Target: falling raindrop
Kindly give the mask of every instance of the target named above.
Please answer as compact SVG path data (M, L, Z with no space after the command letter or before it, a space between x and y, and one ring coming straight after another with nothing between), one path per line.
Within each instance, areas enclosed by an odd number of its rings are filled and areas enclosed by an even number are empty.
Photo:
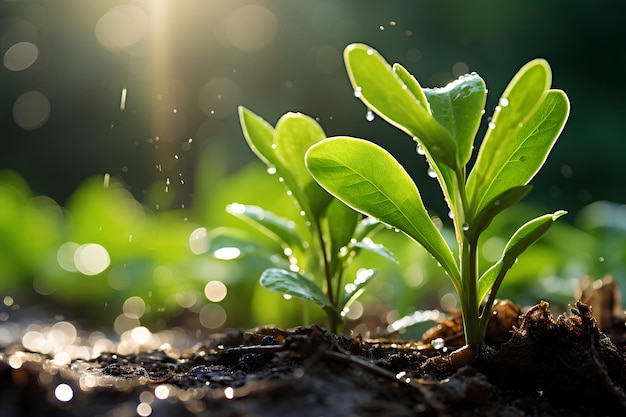
M368 110L365 117L368 122L370 122L374 120L375 116L372 110Z

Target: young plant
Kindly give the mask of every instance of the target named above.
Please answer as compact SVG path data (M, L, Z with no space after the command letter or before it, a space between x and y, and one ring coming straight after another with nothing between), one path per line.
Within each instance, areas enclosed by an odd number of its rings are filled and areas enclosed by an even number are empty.
M467 167L484 110L487 92L484 81L475 73L465 75L442 88L424 89L405 68L398 64L390 66L378 52L366 45L352 43L344 52L346 67L356 96L367 106L385 120L405 132L417 142L417 153L425 156L429 165L429 174L437 177L452 217L458 247L451 249L427 213L416 185L400 164L384 149L368 141L350 137L329 138L311 147L306 154L306 164L313 177L330 193L357 210L401 230L424 247L438 261L452 281L460 301L467 345L482 345L495 297L505 275L524 251L539 238L564 211L559 211L536 218L521 226L508 242L499 260L480 276L478 261L479 238L495 216L521 200L531 190L529 183L541 167L560 133L569 114L569 103L565 92L550 89L552 71L545 60L537 59L526 64L513 78L501 97L490 122L471 172L467 176Z
M326 312L331 330L336 331L351 303L356 300L374 276L376 271L369 269L359 269L353 282L346 285L344 281L344 272L362 248L396 261L394 256L382 246L375 243L368 237L383 225L371 219L362 219L360 214L329 194L317 184L305 167L304 156L308 148L326 138L325 133L316 121L300 113L287 113L278 122L275 128L248 109L239 107L240 121L245 138L252 151L267 165L269 173L276 175L287 187L288 193L293 196L308 234L302 234L296 226L296 222L280 217L273 213L256 206L232 204L227 207L229 212L251 223L266 235L281 244L284 256L288 262L287 268L269 268L263 272L259 282L263 287L282 294L315 302Z

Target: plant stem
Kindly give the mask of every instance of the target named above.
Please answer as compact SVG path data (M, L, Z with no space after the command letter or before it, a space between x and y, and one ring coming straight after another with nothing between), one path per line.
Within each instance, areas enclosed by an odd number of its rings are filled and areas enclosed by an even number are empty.
M454 215L454 223L457 240L459 244L460 273L461 277L461 292L459 295L463 319L466 345L483 344L484 337L481 331L479 312L479 303L477 299L477 286L478 272L477 249L478 238L467 232L471 226L466 217L469 210L469 205L465 188L465 168L455 170L457 194L453 203L456 208Z
M321 225L316 221L316 229L318 237L322 259L323 268L327 290L327 294L330 301L335 310L337 309L338 300L335 297L332 282L332 278L330 268L329 254L327 253L325 240ZM332 314L327 314L329 321L329 327L332 332L336 332L338 327L337 318Z

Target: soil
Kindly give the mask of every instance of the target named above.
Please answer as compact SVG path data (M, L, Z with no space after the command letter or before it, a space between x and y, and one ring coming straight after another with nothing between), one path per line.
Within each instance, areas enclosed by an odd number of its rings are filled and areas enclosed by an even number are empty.
M623 319L614 319L609 329L601 332L588 306L580 302L568 313L553 317L546 302L533 306L524 313L510 303L500 301L491 320L487 345L482 349L463 347L459 318L443 319L418 342L383 338L372 340L336 335L316 326L285 329L262 327L246 331L233 330L214 335L180 355L173 355L164 350L144 351L134 354L104 353L92 360L73 360L68 364L56 365L52 357L13 344L0 350L0 416L209 416L213 417L332 416L583 416L626 415L626 343ZM70 397L63 397L63 387Z

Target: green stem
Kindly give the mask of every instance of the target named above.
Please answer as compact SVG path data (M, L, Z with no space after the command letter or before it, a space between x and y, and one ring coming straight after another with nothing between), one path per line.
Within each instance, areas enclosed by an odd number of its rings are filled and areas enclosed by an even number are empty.
M330 268L330 262L328 258L328 254L326 249L326 245L321 225L317 222L316 228L320 247L320 251L322 255L322 260L325 279L327 290L327 294L330 301L335 310L337 309L338 300L335 299L335 296L332 283L332 278ZM329 321L330 329L332 332L336 332L338 327L338 322L336 317L332 314L327 314Z
M478 237L473 237L473 233L468 233L471 226L467 217L469 210L469 204L467 198L465 187L465 168L456 170L457 194L453 205L457 208L454 214L454 220L455 230L459 244L459 252L461 280L461 292L459 295L463 319L466 345L483 344L484 337L481 331L481 326L479 314L479 302L477 298L477 288L478 270L477 249Z

